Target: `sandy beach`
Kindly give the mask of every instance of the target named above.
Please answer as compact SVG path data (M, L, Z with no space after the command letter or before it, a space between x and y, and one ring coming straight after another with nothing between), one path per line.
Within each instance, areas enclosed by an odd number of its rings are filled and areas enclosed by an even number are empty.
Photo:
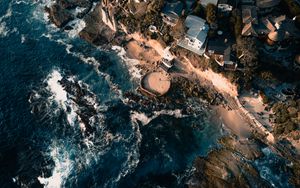
M249 123L241 117L238 110L229 110L220 105L213 108L216 112L216 114L221 122L223 123L225 127L229 129L232 133L236 135L240 138L249 138L251 135L252 130L251 129Z

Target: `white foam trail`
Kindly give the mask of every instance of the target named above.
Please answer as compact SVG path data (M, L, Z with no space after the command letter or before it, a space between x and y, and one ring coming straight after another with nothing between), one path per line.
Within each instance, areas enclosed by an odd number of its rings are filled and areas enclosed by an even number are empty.
M22 3L27 5L31 3L30 1L20 0L16 0L15 3L19 5L19 4L23 4Z
M139 79L142 77L142 73L140 72L143 71L136 66L139 65L139 61L135 59L131 59L128 57L127 57L125 49L119 46L112 46L112 51L113 49L124 62L127 67L129 72L132 77L132 78Z
M48 80L47 82L49 91L52 92L54 100L59 104L66 110L66 108L65 103L66 103L68 99L67 97L67 93L64 89L63 86L58 82L62 80L62 75L56 70L54 70L49 76L47 80Z
M119 180L123 177L124 177L131 172L138 166L139 162L140 155L139 150L141 145L142 137L139 126L136 122L132 121L131 123L133 132L134 135L135 133L136 141L134 145L126 152L127 156L126 161L122 164L121 171L116 178L111 181L112 185L113 184L120 181ZM112 186L108 184L111 182L107 182L104 187L112 187ZM133 138L131 135L130 138Z
M182 114L182 110L178 109L174 109L176 110L168 110L154 111L152 116L150 117L148 117L145 113L141 113L136 111L131 111L131 121L133 122L137 122L137 120L141 122L143 124L141 125L146 125L151 121L161 115L165 115L174 116L176 118L181 118L186 117L186 116Z
M76 121L78 120L78 116L76 112L78 109L74 102L69 99L68 100L68 95L66 91L60 82L62 79L63 78L61 74L58 70L53 70L48 76L46 80L47 86L47 90L51 92L52 94L51 98L50 99L54 100L65 112L67 116L67 120L69 124L69 125L74 126ZM70 110L68 111L67 112L67 108L68 106Z
M50 156L53 160L55 164L55 166L50 177L47 178L43 177L38 177L39 182L45 186L47 188L56 188L63 187L65 179L69 177L68 176L73 167L73 164L69 158L69 155L67 151L63 148L61 148L56 146L51 149Z
M69 37L72 38L78 37L79 32L83 30L85 28L86 24L84 20L80 19L76 19L72 21L67 25L70 26L74 29L67 31L65 32L67 32Z
M9 29L7 27L5 22L1 22L0 25L0 38L4 38L8 36L9 32Z
M147 114L143 113L140 113L136 111L133 111L131 114L131 120L132 122L136 122L136 120L140 121L143 125L147 125L152 119L145 115Z
M23 44L26 40L26 38L24 34L22 34L21 37L21 43Z
M3 38L8 36L10 32L9 28L8 28L7 24L4 20L12 16L12 2L11 2L8 7L8 8L6 12L3 16L0 17L0 38Z

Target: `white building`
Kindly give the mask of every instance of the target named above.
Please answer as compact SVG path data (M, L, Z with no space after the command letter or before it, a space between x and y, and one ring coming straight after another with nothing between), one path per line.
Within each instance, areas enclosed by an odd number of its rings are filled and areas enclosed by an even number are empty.
M178 45L191 51L199 55L203 55L205 51L207 34L209 29L209 26L207 25L205 20L199 17L193 15L189 15L186 19L185 21L185 25L188 29L183 39L179 41Z
M209 4L212 4L217 5L218 4L218 0L201 0L200 3L203 7L205 7Z

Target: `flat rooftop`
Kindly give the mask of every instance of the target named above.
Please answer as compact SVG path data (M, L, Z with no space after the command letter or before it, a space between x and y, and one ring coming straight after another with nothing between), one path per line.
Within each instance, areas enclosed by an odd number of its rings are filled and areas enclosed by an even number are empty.
M171 81L169 77L166 73L160 72L150 72L152 73L148 73L142 78L141 83L141 88L152 94L157 96L161 96L167 93L169 90L171 86Z

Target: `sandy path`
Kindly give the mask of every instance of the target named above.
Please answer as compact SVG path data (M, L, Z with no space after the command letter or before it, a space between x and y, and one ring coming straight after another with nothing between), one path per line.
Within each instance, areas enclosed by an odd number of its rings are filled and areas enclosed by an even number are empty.
M132 59L136 59L140 61L144 64L145 63L154 63L160 61L161 57L160 54L158 54L156 50L152 48L145 49L145 48L140 45L142 44L137 41L132 41L128 43L126 47L127 48L126 53L127 51L127 56Z
M202 81L204 85L208 85L210 84L214 86L220 93L227 93L225 94L232 96L230 97L234 97L238 96L237 86L231 83L230 81L220 74L216 73L209 69L204 71L201 70L194 67L190 61L186 58L185 57L186 63L185 62L186 68L183 69L187 70L190 73L195 73L198 77Z

